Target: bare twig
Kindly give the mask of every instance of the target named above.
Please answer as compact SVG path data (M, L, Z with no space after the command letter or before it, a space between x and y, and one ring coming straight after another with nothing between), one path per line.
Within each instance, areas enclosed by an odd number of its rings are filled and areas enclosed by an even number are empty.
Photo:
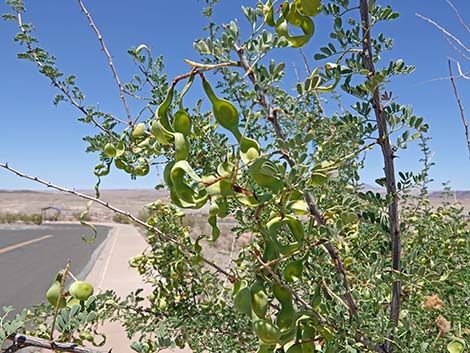
M470 32L470 27L466 24L457 8L454 5L450 0L447 0L448 5L451 7L455 15L464 29L468 32Z
M459 95L455 81L453 74L451 62L452 61L448 60L448 66L450 77L451 82L453 87L453 89L457 102L459 108L462 121L464 126L467 145L467 146L469 153L469 159L470 157L470 138L468 124L467 120L466 120L464 108Z
M60 284L59 293L57 301L55 308L53 317L51 325L50 340L52 342L54 338L53 336L55 328L56 321L59 311L59 309L62 296L63 297L66 279L70 269L70 265L71 263L70 259L69 259L66 264L65 268L63 271Z
M164 233L159 229L143 221L126 211L116 208L107 202L89 195L70 189L65 188L26 174L11 167L6 163L0 163L0 167L13 173L20 177L37 182L38 183L59 191L71 194L81 198L89 200L97 203L117 213L122 214L149 231L159 235L164 240L172 243L178 246L182 251L191 255L195 255L194 251L180 243L178 240ZM210 260L209 260L201 256L201 260L208 265L234 282L237 279L232 275Z
M381 98L380 89L376 88L372 96L372 105L374 110L379 132L379 142L383 155L387 194L391 196L391 203L388 210L390 221L392 261L392 270L398 274L401 270L400 264L401 256L400 229L399 220L398 199L396 186L394 162L395 157L391 146L389 138L387 121L381 105ZM370 29L369 8L367 0L360 0L360 11L363 29L363 36L362 40L363 52L363 62L371 77L375 74L375 70L372 51ZM390 317L395 327L399 326L398 325L401 303L401 281L397 279L392 282L392 298L390 308ZM393 332L386 342L386 351L392 352Z
M51 341L44 339L32 336L21 334L11 334L7 339L7 341L11 341L12 345L2 350L1 349L1 353L11 353L16 352L23 348L29 347L33 347L45 349L52 351L59 352L84 353L106 353L106 352L97 350L96 348L89 348L80 346L75 343L63 343ZM110 349L107 353L111 353Z
M461 40L447 30L436 22L429 18L425 16L418 13L416 15L429 23L433 25L445 35L455 41L459 46L465 50L465 51L470 52L470 49L463 44Z
M224 62L215 64L207 64L196 62L185 58L184 62L189 65L193 67L208 70L233 66L237 67L240 66L240 63L235 61Z
M79 6L86 16L91 27L95 33L104 53L105 53L115 81L120 93L120 97L122 102L125 109L128 120L128 124L132 124L132 117L127 100L125 95L125 91L124 87L121 82L116 69L113 62L112 57L100 32L93 20L93 19L90 13L86 8L82 0L78 0Z
M244 54L244 49L236 44L234 44L235 51L236 51L239 57L241 66L246 72L250 80L255 87L257 87L258 95L260 102L261 106L266 110L268 115L267 120L271 122L275 130L276 134L280 139L284 140L285 136L277 119L276 114L276 110L272 107L270 103L267 95L265 89L258 84L257 79L253 70L247 60Z
M94 117L90 115L86 108L76 100L66 87L59 81L55 78L51 76L47 76L50 80L53 86L60 90L67 98L72 105L74 106L89 119L94 125L113 138L116 138L111 132L98 122ZM36 50L32 46L30 42L26 40L26 45L28 53L33 57L34 61L39 68L43 70L44 65L38 56ZM23 34L27 35L26 31L25 31L21 13L17 12L18 25ZM117 122L124 123L123 121L116 117L105 112L104 116L111 118Z
M452 41L449 37L445 36L444 37L451 47L459 54L464 58L467 60L470 60L470 56L464 53L464 51L462 50L456 45Z
M311 73L312 72L310 67L306 56L304 52L303 48L300 48L300 51L303 61L307 74L310 75Z

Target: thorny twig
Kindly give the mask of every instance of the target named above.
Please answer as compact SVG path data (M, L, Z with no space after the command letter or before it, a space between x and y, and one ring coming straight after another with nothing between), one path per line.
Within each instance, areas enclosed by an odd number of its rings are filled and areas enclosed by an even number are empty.
M469 159L470 157L470 138L468 124L467 120L466 120L464 108L461 101L457 88L453 74L451 62L452 61L448 60L448 66L450 77L454 92L458 105L460 112L461 118L464 126L466 138L467 146L469 153Z
M70 259L69 259L66 264L65 268L63 271L61 279L59 293L57 301L54 312L53 319L51 324L50 341L53 342L53 336L55 328L56 320L59 312L59 308L61 300L62 296L63 297L66 279L70 269L70 265L71 263Z
M417 16L436 27L439 30L446 36L450 38L456 42L461 48L468 52L470 52L470 48L469 48L463 44L461 40L447 30L443 27L433 20L425 16L418 13L416 13Z
M182 251L191 255L195 254L193 250L188 248L172 237L164 233L159 229L143 221L126 211L116 208L107 202L89 195L70 189L56 185L38 178L26 174L11 167L6 163L0 163L0 167L13 173L20 177L37 182L38 183L59 191L71 194L81 198L89 200L97 203L117 213L122 214L149 231L154 233L161 237L162 239L170 242L178 246ZM218 272L226 276L232 281L236 280L235 276L232 275L213 262L201 256L201 260L208 265L213 268Z
M46 75L50 80L53 86L60 90L67 98L72 105L74 106L89 119L94 125L113 138L116 138L111 132L102 125L91 115L89 113L85 107L78 102L64 85L54 77ZM35 49L32 46L30 41L26 41L27 52L32 55L34 61L39 68L43 70L44 66L41 60L38 56ZM24 26L21 13L17 12L18 25L23 35L27 36ZM106 113L105 112L104 116L111 118L117 122L121 123L125 123L120 119L110 114Z
M92 16L85 6L82 0L78 0L79 6L86 16L91 27L95 33L104 53L105 53L115 81L118 87L120 93L120 97L122 102L125 109L128 120L128 124L132 124L132 117L127 100L125 95L125 91L124 87L121 82L116 69L113 62L112 57L100 32L93 20Z

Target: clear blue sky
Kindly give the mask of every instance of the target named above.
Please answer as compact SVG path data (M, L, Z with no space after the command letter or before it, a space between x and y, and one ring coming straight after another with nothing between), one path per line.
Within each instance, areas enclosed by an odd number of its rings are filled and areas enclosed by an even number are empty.
M0 141L0 161L65 187L92 188L95 181L92 171L98 157L84 152L86 145L80 137L93 133L92 128L77 121L80 112L65 104L54 107L51 101L57 92L44 77L38 74L33 64L15 58L19 49L12 39L17 30L12 22L0 22L0 103L1 130ZM442 182L450 181L453 189L470 190L470 165L462 125L450 82L444 81L426 82L433 79L447 76L447 57L459 58L458 54L450 47L439 31L415 15L419 12L438 21L470 44L470 34L462 30L445 0L402 0L386 1L376 0L379 4L392 3L401 14L399 19L380 27L383 32L395 39L395 48L390 57L401 58L418 68L414 74L396 79L391 88L401 103L414 105L416 114L424 116L431 127L433 161L437 165L432 169L433 189L439 189ZM199 14L205 2L194 0L178 0L166 1L143 0L134 2L114 1L88 1L87 5L107 42L123 81L127 81L135 69L126 51L144 42L152 48L154 55L164 54L169 77L187 72L188 67L181 61L186 58L197 59L197 55L192 46L193 39L204 36L205 19ZM76 1L53 0L31 1L26 2L27 9L26 22L34 22L42 45L57 57L60 69L67 74L77 74L79 85L87 96L87 104L99 104L102 109L123 115L115 86L105 58L100 51L99 45ZM104 179L102 188L139 188L152 187L161 179L154 170L147 178L131 181L127 175L116 172ZM240 9L240 5L253 5L255 1L221 0L216 13L216 21L225 21L236 18L244 25L245 21ZM18 178L0 169L0 189L39 189L38 185ZM413 147L399 154L398 167L403 170L417 170L417 149ZM377 152L370 155L372 164L363 173L364 182L370 183L381 174L382 162ZM464 103L470 113L470 82L459 81L459 88ZM466 19L470 23L470 0L453 0ZM323 40L315 39L305 51L312 63L315 46L323 44ZM329 28L320 21L317 25L317 38L324 38ZM7 13L7 7L1 2L0 13ZM297 60L299 52L292 50L293 60ZM463 66L470 69L470 65L462 59Z

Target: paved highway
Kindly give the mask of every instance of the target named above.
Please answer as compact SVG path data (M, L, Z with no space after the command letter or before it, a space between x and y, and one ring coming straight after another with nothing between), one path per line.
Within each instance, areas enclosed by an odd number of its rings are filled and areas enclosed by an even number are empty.
M81 235L91 235L91 230L75 224L48 224L40 226L28 226L0 227L0 308L5 305L13 305L15 309L31 307L35 304L46 301L45 294L58 271L64 267L69 258L71 262L71 272L76 276L80 275L83 271L87 271L87 267L94 252L103 242L107 237L110 227L97 226L98 234L97 239L92 243L87 243L82 240Z

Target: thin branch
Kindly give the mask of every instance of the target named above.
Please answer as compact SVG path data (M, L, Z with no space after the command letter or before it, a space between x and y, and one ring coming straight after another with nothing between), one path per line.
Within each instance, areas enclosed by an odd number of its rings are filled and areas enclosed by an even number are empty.
M470 80L470 77L468 72L464 74L462 71L462 69L459 61L458 61L454 59L450 58L448 59L452 61L456 64L458 72L459 72L459 76L455 76L453 77L459 78L463 78L467 80ZM470 58L469 59L470 61Z
M461 118L464 126L467 145L467 146L469 153L469 159L470 157L470 138L468 124L465 115L464 107L461 101L457 88L453 74L451 62L452 61L448 60L448 65L450 77L454 92L460 112Z
M425 16L418 13L416 13L416 15L429 23L433 25L445 35L449 37L453 40L461 47L466 51L470 53L470 49L463 44L458 38L436 22L429 18Z
M65 284L70 268L71 263L70 259L69 259L66 264L65 268L62 274L57 302L55 308L53 318L51 325L50 340L52 342L54 338L53 338L55 327L57 316L58 316L60 303L64 293Z
M195 62L191 60L187 59L183 61L187 64L193 66L191 67L199 68L207 70L215 69L233 66L238 67L240 66L240 63L235 61L224 62L215 64L207 64Z
M93 20L93 19L90 13L86 8L82 0L78 0L79 5L82 10L86 16L91 27L95 33L104 53L105 53L115 81L120 93L120 97L126 112L128 119L128 124L132 124L132 118L128 104L125 94L125 89L121 82L116 69L113 63L112 57L100 32Z
M252 83L257 89L260 103L267 112L268 114L267 120L271 122L275 130L276 134L280 139L285 140L285 136L278 121L276 116L276 112L271 105L269 101L268 97L264 88L259 85L256 77L253 70L247 60L244 54L244 49L236 44L234 44L235 51L236 51L239 57L241 66L246 72L249 78Z
M26 174L11 167L6 163L0 163L0 167L13 173L20 177L33 181L59 191L71 194L81 198L89 200L97 203L117 213L122 214L149 231L159 235L163 240L168 241L178 246L182 251L195 256L195 252L182 244L176 239L164 233L159 229L143 221L126 211L117 208L111 205L107 202L89 195L70 189L65 188ZM213 262L201 256L202 261L213 268L218 272L228 277L231 281L236 281L235 277Z
M306 72L309 76L311 73L312 72L310 67L306 56L304 52L303 48L300 48L300 51L303 61L306 71Z
M447 0L448 5L451 7L455 15L464 29L468 32L470 32L470 28L465 22L462 17L460 13L450 0Z
M394 161L395 156L390 144L387 121L381 105L381 98L380 89L376 88L372 96L372 104L376 118L379 135L379 142L382 151L384 162L384 170L386 183L387 195L390 195L392 200L388 211L390 222L392 262L392 270L397 273L401 273L401 254L400 229L397 191L396 185ZM363 29L363 36L362 40L363 52L363 62L365 67L369 72L371 78L375 73L371 43L369 11L368 0L360 0L360 11ZM390 318L396 328L398 326L401 303L401 281L397 279L392 282L392 296L390 308ZM386 351L391 352L393 348L393 332L386 342Z
M321 245L326 249L330 256L333 262L333 264L336 270L341 276L342 280L342 284L345 289L344 299L347 305L348 310L351 316L359 323L358 311L358 307L355 301L351 291L347 277L345 268L342 262L337 249L330 241L328 241ZM314 216L318 224L325 225L326 227L326 222L325 218L321 215L316 206L309 192L305 191L304 196L308 205L310 213Z
M86 353L106 353L106 352L97 350L96 348L88 348L80 346L75 343L62 343L48 340L32 336L21 334L13 334L8 337L6 341L12 341L12 345L2 350L1 349L1 353L11 353L19 351L21 349L28 347L33 347L45 349L56 352ZM107 353L111 353L110 349Z
M97 122L95 118L89 115L89 113L84 106L80 104L64 86L55 77L47 76L50 80L53 86L60 90L67 98L71 104L87 117L88 117L93 124L111 137L115 138L115 136L107 129ZM32 55L36 64L40 69L44 69L44 64L42 63L35 50L29 41L26 41L26 45L28 53ZM18 25L22 33L26 36L27 34L24 29L24 25L22 20L22 16L20 12L17 12ZM104 115L111 118L119 123L123 123L123 121L116 117L110 114L106 113Z
M470 60L470 56L466 54L460 49L451 41L449 37L445 36L444 37L451 47L458 53L467 60Z

